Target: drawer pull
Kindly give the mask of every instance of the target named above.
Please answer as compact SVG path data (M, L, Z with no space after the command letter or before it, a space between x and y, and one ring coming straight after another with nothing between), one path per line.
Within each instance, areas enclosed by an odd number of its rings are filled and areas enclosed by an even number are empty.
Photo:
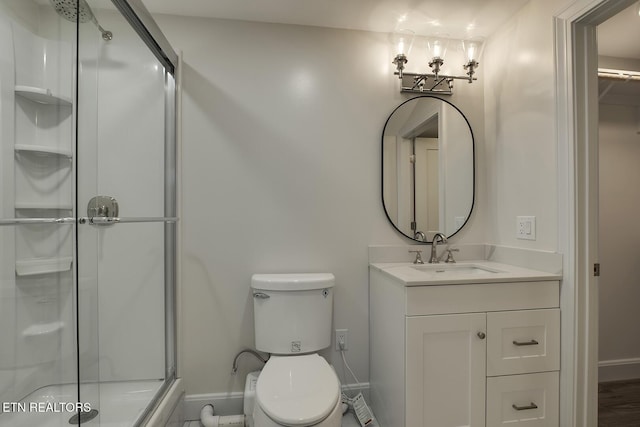
M514 409L518 411L526 410L537 409L538 407L535 403L531 402L531 404L526 406L519 406L515 404L512 404L513 409Z
M519 346L525 346L538 345L539 343L538 341L534 340L529 341L525 342L515 341L514 339L513 343L514 345Z

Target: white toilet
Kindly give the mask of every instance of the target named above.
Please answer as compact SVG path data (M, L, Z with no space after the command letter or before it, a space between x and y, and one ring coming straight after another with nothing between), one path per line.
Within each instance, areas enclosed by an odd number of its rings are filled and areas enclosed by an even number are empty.
M250 427L277 427L281 426L296 427L310 426L319 427L341 427L342 417L340 384L335 372L325 359L315 352L331 345L331 331L334 277L331 273L317 274L257 274L253 276L251 284L254 302L255 338L257 350L272 354L257 379L247 379L248 388L255 388L255 394L249 400L245 391L245 413Z

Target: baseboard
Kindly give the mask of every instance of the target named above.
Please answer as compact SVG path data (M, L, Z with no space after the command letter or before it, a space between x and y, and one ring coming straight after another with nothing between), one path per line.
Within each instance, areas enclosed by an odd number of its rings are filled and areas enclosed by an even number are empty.
M616 381L623 380L636 379L640 379L640 358L632 358L628 359L608 360L599 362L598 377L598 382Z
M187 395L184 400L184 411L185 421L200 420L200 413L203 407L208 404L212 404L216 415L237 415L243 413L243 392L233 392L229 393L214 393ZM369 401L369 383L360 383L356 384L349 384L342 386L342 389L347 395L352 396L361 391L368 403Z

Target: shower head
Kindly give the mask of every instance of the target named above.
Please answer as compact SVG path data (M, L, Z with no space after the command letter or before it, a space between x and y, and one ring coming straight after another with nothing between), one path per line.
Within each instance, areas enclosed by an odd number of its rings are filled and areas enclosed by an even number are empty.
M74 22L85 23L90 21L94 23L102 34L102 38L107 41L112 40L113 36L112 32L104 30L100 25L97 20L86 0L50 0L55 10L60 16L69 21Z

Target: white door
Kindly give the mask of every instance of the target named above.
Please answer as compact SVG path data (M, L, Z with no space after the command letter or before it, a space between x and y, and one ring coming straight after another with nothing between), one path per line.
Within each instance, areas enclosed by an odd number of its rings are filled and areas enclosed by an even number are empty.
M407 317L406 334L407 343L406 364L406 426L419 427L485 427L486 317L485 313L471 314L424 316Z
M415 197L415 220L417 223L417 230L431 234L441 231L439 220L439 206L440 190L439 177L440 173L439 168L439 150L437 138L415 138Z

